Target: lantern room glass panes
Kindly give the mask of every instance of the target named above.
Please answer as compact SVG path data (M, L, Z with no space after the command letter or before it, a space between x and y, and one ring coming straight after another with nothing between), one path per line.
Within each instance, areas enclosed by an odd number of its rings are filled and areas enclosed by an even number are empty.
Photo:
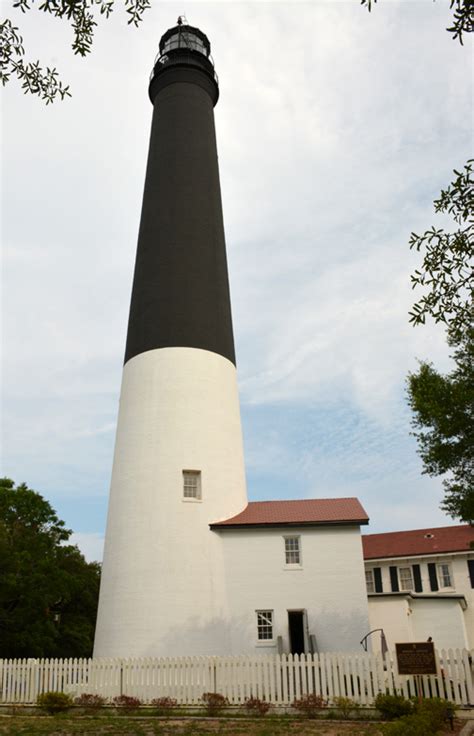
M186 31L182 30L177 32L168 38L163 47L162 54L165 54L171 50L182 48L188 48L199 52L207 57L208 55L208 51L203 41L198 36Z

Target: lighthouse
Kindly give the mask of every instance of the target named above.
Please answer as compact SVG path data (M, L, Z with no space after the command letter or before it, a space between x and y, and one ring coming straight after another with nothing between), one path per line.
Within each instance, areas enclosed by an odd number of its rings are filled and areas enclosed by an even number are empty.
M169 656L229 653L230 622L222 540L210 526L240 513L247 504L242 438L213 108L220 94L207 36L181 19L162 36L149 85L153 114L127 336L111 484L94 657Z

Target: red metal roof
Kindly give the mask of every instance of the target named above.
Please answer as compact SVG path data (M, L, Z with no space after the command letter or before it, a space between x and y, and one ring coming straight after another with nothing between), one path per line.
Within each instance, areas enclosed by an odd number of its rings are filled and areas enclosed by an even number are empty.
M438 554L442 553L468 551L471 543L474 543L474 528L469 525L452 526L405 531L376 534L362 535L364 559L372 559L394 557L402 557Z
M250 502L242 512L231 518L211 524L211 528L262 526L293 525L346 524L351 523L368 524L368 516L358 500L354 498L335 498L331 499L317 499L270 501Z

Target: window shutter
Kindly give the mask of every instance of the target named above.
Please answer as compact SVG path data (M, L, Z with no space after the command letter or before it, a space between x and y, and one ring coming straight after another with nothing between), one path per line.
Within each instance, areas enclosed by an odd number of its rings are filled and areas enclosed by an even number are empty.
M471 559L467 561L471 586L473 589L474 587L474 559Z
M436 565L435 563L428 563L428 569L430 584L431 591L438 591L439 589L438 582L437 578Z
M413 574L414 586L415 592L422 592L423 590L421 574L421 569L419 564L416 564L412 566Z
M378 593L382 593L383 591L383 587L381 569L380 567L375 567L374 569L373 567L374 580L375 592ZM473 562L474 564L474 559Z
M392 592L398 592L399 590L398 574L396 566L390 566L389 568L391 584L391 588Z

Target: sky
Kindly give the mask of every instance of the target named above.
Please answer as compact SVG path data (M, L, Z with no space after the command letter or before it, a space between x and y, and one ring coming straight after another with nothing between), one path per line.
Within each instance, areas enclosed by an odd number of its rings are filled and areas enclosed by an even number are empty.
M82 60L71 53L72 32L66 23L40 13L36 6L24 15L2 3L22 32L27 57L57 68L74 96L47 107L12 81L1 93L2 277L2 452L0 473L37 490L49 500L88 559L101 559L131 287L152 110L146 89L161 35L183 14L208 35L221 86L215 113L238 371L249 500L358 496L370 517L369 533L454 524L439 508L443 481L423 474L406 398L406 376L425 358L445 372L452 367L443 329L438 324L412 328L407 314L418 293L411 290L410 274L422 261L408 246L410 232L453 225L446 217L434 214L433 201L472 153L473 112L472 43L458 44L445 30L450 23L449 2L380 0L370 14L356 1L187 2L154 1L138 30L127 25L121 1L109 21L99 21L91 54Z

